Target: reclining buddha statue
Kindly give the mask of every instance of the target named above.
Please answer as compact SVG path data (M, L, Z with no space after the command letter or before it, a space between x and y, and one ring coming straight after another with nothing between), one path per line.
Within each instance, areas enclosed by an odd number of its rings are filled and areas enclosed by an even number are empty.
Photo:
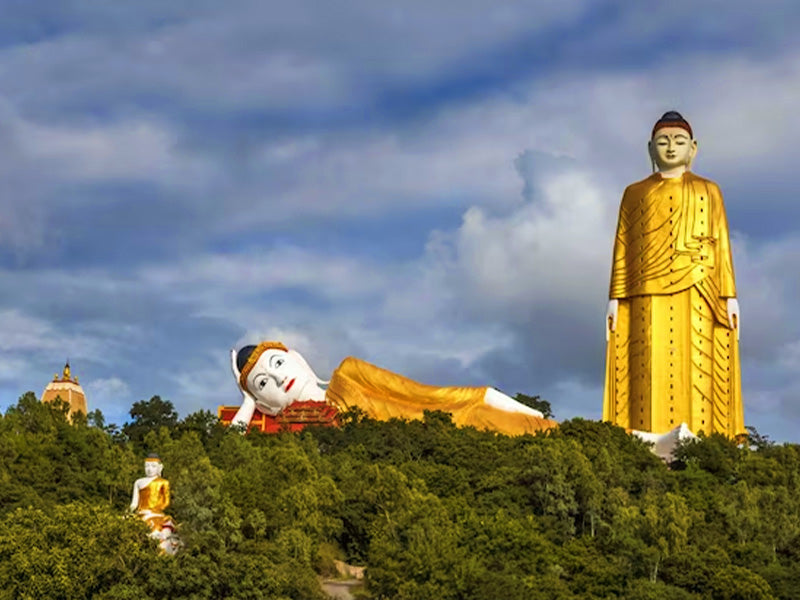
M272 340L231 351L232 370L243 397L242 403L235 415L228 419L232 424L244 427L252 426L255 418L283 419L284 424L291 423L293 410L299 420L311 410L317 415L316 422L335 421L336 415L352 408L360 409L366 416L378 420L387 420L392 418L421 419L426 410L437 410L450 413L456 426L468 426L516 436L557 427L556 421L544 418L542 413L519 402L491 387L439 387L422 384L354 357L345 358L328 381L320 380L300 353Z

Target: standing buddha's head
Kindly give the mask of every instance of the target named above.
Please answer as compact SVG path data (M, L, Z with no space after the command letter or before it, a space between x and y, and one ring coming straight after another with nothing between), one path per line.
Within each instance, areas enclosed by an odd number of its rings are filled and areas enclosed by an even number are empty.
M665 171L683 166L689 168L696 154L697 148L697 143L693 136L692 128L678 111L668 111L656 122L652 130L651 138L648 144L648 150L654 166L660 171Z

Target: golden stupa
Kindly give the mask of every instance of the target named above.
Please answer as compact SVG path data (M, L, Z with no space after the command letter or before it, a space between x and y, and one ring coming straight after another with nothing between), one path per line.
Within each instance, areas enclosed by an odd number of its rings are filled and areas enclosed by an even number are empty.
M41 397L42 402L52 402L58 397L69 405L69 413L70 417L80 411L87 415L87 403L85 394L81 386L79 385L77 376L72 377L69 362L67 361L61 375L56 374L53 379L45 388Z

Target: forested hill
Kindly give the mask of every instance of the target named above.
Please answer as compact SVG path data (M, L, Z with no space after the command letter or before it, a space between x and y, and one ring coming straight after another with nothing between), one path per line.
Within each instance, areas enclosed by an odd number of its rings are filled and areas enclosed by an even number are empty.
M215 598L323 599L318 576L333 574L333 558L366 566L367 598L420 600L655 599L800 599L800 446L774 445L756 435L749 449L716 436L681 448L680 461L668 469L639 441L608 424L579 420L568 421L552 434L512 438L453 426L447 414L429 413L424 422L371 422L351 413L341 429L316 429L297 434L243 436L220 426L209 412L198 412L179 421L170 403L157 398L133 405L131 422L120 428L105 425L99 412L69 424L63 407L41 404L28 392L0 420L0 598L210 599ZM124 517L134 479L142 475L142 458L149 452L159 452L174 496L169 513L178 521L185 548L177 557L160 556L143 522Z

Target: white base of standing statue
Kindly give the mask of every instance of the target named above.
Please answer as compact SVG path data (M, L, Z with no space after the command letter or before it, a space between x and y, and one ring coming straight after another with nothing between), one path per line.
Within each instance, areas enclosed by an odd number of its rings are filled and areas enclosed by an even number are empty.
M674 453L680 443L686 440L694 440L699 438L691 431L686 423L681 423L679 426L665 433L657 433L632 430L631 434L646 442L653 443L652 452L668 463L674 460Z

